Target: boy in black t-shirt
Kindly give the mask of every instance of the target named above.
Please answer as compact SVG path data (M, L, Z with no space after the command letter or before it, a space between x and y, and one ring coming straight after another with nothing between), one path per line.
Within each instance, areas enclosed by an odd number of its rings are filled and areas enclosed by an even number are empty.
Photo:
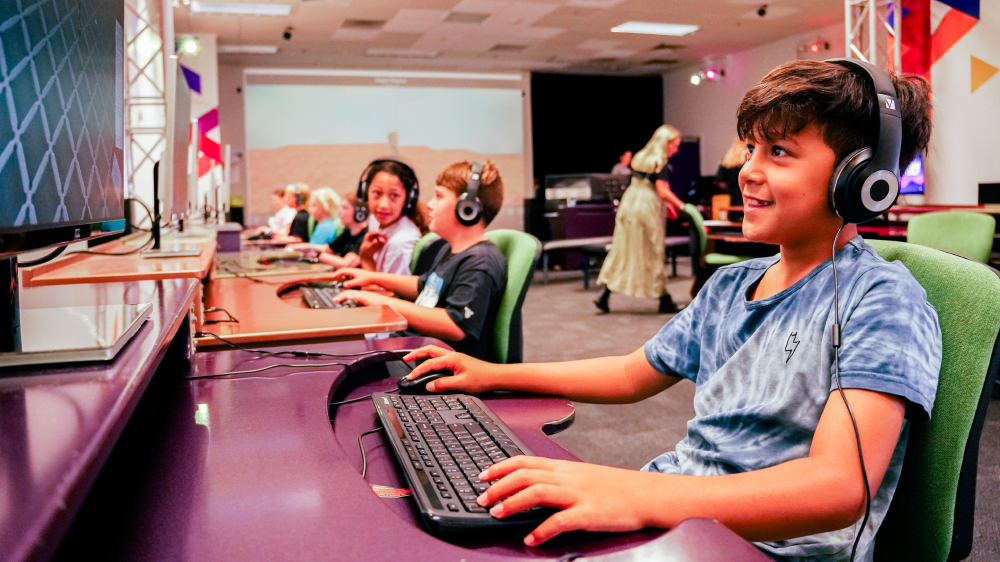
M434 200L430 204L430 230L446 241L439 249L428 272L422 275L397 275L357 269L340 269L334 278L344 279L347 288L377 285L404 298L396 298L369 291L348 290L337 296L338 301L351 300L363 305L384 304L391 306L406 318L411 332L446 340L454 349L482 359L493 338L493 328L498 308L506 287L506 262L501 252L484 234L485 228L499 212L503 199L503 183L493 162L482 164L477 197L481 208L478 221L468 226L460 222L456 209L461 197L466 194L474 166L467 161L450 165L437 177Z

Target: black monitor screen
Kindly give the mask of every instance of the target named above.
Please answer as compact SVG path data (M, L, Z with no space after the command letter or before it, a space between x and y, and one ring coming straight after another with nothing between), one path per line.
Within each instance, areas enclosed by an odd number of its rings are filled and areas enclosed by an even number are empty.
M66 234L77 239L97 236L109 223L123 218L123 97L124 43L122 21L124 14L123 0L43 0L35 2L0 0L0 217L0 235L49 231L39 239L49 243L63 242ZM17 247L0 243L0 253L31 249L26 236L0 236L21 241Z

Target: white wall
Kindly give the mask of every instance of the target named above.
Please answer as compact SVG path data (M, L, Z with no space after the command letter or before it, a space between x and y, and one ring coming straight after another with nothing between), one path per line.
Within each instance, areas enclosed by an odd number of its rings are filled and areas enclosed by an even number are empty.
M971 94L971 55L995 67L1000 67L1000 2L983 0L980 4L980 21L945 54L931 69L934 107L931 146L927 159L926 176L927 184L925 198L927 203L943 204L974 205L978 203L978 183L1000 183L1000 73L996 74Z
M704 67L696 66L684 66L664 75L664 88L665 122L675 126L686 136L698 136L701 140L701 166L703 175L714 175L722 157L736 136L736 112L745 92L759 81L765 74L778 65L797 58L796 48L801 44L811 42L819 36L829 42L830 49L807 57L818 60L844 56L844 24L837 24L772 42L746 51L721 55L715 58L725 70L726 76L716 82L703 82L698 87L690 83L690 76Z

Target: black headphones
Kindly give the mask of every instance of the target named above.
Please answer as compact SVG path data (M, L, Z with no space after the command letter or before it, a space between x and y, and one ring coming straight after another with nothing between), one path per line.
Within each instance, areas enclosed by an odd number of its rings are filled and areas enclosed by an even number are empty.
M298 185L292 184L292 190L295 195L295 202L297 208L305 204L305 196L302 192L300 187Z
M461 195L456 204L455 209L456 216L461 225L468 226L472 226L476 224L481 220L483 213L482 205L478 197L478 192L484 167L484 163L479 161L472 162L470 177L467 186L466 192Z
M371 162L360 176L357 192L357 199L354 211L354 221L360 223L366 221L369 215L368 202L368 188L375 175L380 171L386 171L398 177L403 184L406 191L406 200L402 211L404 215L416 208L419 197L419 184L416 174L410 165L396 158L381 158ZM399 174L385 170L377 169L384 164L392 162L402 167Z
M864 77L870 82L877 96L879 128L876 148L864 147L845 157L837 166L831 178L829 188L829 199L836 214L846 222L857 224L872 220L890 208L895 202L899 194L899 161L902 136L901 115L895 87L887 74L876 66L869 63L851 59L838 58L825 61L843 66Z

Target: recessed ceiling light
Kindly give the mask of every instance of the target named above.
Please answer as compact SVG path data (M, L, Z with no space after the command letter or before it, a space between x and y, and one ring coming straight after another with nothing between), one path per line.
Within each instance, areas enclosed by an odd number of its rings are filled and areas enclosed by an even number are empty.
M683 36L698 31L699 25L671 24L647 22L632 22L630 21L615 27L611 29L612 32L621 33L649 34L654 35Z
M191 13L220 14L249 15L289 16L291 11L291 5L283 4L241 3L219 2L208 2L192 1L190 5Z
M217 50L218 54L249 54L272 55L277 53L278 49L277 45L218 45Z

